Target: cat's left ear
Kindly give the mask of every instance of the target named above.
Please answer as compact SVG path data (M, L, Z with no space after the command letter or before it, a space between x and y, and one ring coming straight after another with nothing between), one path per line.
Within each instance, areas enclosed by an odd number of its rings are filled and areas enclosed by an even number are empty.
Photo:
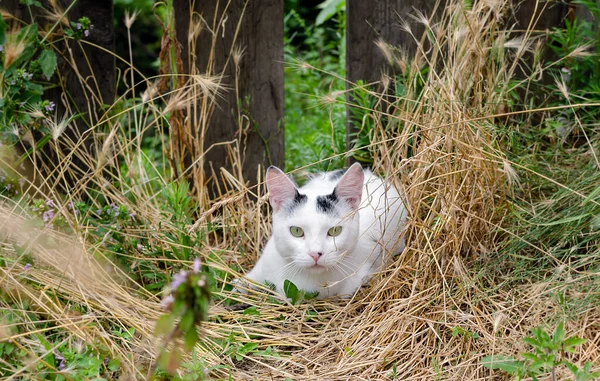
M362 166L358 163L353 164L341 178L335 188L334 192L338 199L342 200L352 207L353 210L358 210L361 201L363 188L364 176L364 172Z
M272 166L267 169L266 176L266 183L269 194L269 199L274 212L278 212L283 206L294 199L297 193L297 189L295 185L285 173L275 166Z

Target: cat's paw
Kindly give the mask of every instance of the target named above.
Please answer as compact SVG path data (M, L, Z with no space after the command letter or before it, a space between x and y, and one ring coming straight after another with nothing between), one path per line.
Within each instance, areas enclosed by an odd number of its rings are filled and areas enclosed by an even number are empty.
M232 292L245 295L248 294L248 291L251 287L250 283L246 280L242 278L235 278L231 283L233 286Z

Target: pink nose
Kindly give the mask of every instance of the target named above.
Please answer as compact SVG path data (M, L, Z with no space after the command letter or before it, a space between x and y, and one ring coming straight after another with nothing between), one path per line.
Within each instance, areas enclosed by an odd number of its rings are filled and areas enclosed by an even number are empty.
M323 254L320 252L310 252L309 255L315 262L315 264L317 264L319 259Z

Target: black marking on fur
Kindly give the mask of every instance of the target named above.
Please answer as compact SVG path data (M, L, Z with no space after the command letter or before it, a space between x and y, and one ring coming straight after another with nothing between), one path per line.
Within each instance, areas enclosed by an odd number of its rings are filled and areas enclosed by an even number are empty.
M344 174L347 171L344 169L340 169L338 170L337 170L330 172L329 176L329 180L333 180L332 181L340 179Z
M334 190L332 193L324 196L317 196L316 203L317 201L317 211L325 213L331 213L335 211L335 207L338 201L337 197Z
M296 190L294 198L287 208L288 213L290 213L297 207L307 202L307 196L303 194L300 194L296 188Z

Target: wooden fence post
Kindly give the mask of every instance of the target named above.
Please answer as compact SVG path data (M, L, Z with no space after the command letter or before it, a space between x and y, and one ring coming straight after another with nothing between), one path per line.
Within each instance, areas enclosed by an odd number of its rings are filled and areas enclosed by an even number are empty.
M229 1L205 0L174 0L174 8L177 37L182 46L183 71L191 71L190 65L195 64L196 72L211 75L223 73L223 90L217 100L203 142L205 151L213 144L240 139L243 160L242 177L253 185L256 181L257 169L259 165L263 168L272 165L283 166L284 157L283 112L284 105L283 92L283 21L284 0L235 0ZM213 168L218 175L221 167L232 170L225 146L216 146L206 153L203 162L205 172L208 176ZM190 9L200 16L195 19L196 24L201 17L203 24L195 43L195 63L189 62ZM242 131L245 136L239 136L239 112L249 117L245 122L247 127ZM236 63L234 51L242 55ZM200 144L196 135L194 144ZM214 192L214 185L208 188Z
M379 0L375 1L355 0L347 0L346 5L347 14L346 29L346 75L349 82L346 88L351 89L353 83L362 80L366 83L379 82L382 77L382 73L393 74L393 69L387 62L380 49L376 45L376 41L381 40L393 46L401 47L408 53L409 57L413 55L417 45L412 36L400 27L401 19L408 24L416 38L420 38L424 31L424 27L408 16L418 10L422 11L428 17L435 6L435 0ZM351 117L350 107L347 111L347 148L351 149L350 141L351 137L357 130L355 124ZM347 99L349 106L353 103L349 92Z
M57 73L50 79L56 86L44 91L44 98L54 101L56 107L54 111L59 121L71 108L71 114L81 114L74 122L75 128L67 129L64 133L68 138L57 141L64 152L71 152L74 144L92 158L94 154L91 135L85 133L97 123L102 116L104 104L113 104L116 92L115 77L114 36L113 0L77 0L64 19L76 22L79 18L85 16L89 18L93 27L85 41L79 42L71 40L67 42L62 41L54 42L57 53ZM43 29L48 23L46 16L37 6L31 6L33 21L26 6L18 0L5 0L1 5L19 19L28 22L37 22ZM65 174L66 180L72 185L85 180L84 174L91 169L89 160L85 162L81 160L79 155L72 155L71 164ZM74 0L59 0L57 3L64 12ZM46 149L45 152L52 162L57 161L54 150ZM54 6L49 0L43 0L41 6L51 10ZM60 180L55 186L63 186ZM70 139L69 145L64 143Z

